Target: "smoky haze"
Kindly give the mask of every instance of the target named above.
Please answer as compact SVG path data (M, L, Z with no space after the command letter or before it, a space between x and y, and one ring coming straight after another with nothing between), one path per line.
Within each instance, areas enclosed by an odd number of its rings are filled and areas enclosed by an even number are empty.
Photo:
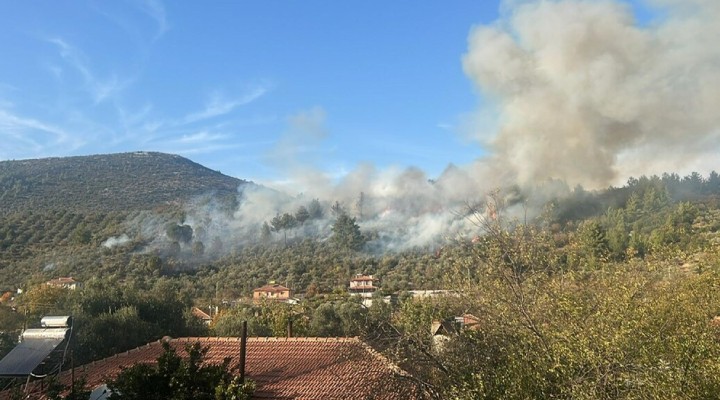
M640 24L628 4L617 1L507 1L499 20L473 28L468 36L468 49L462 58L463 69L481 95L483 107L471 121L487 121L490 114L492 123L471 123L467 130L482 144L477 161L469 165L451 165L438 177L430 177L418 168L392 168L380 170L366 163L338 179L312 166L312 147L328 135L325 111L318 106L288 119L289 130L267 158L289 178L284 184L244 187L231 220L208 208L193 208L187 218L201 239L222 238L224 250L247 243L258 243L261 225L280 213L294 213L313 199L320 199L325 214L285 233L293 240L305 237L328 239L334 219L329 207L338 201L347 213L356 218L362 230L373 235L368 250L389 251L441 245L451 238L475 236L480 231L465 215L469 205L482 204L489 192L501 187L501 196L516 205L509 212L517 217L537 212L550 198L569 193L568 187L602 188L642 174L712 170L720 135L720 0L657 0L652 3L661 18ZM281 234L276 233L273 240L280 241Z

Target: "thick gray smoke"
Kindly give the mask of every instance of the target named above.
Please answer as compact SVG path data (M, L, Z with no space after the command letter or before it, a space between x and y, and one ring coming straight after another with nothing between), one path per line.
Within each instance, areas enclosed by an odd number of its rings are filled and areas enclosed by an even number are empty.
M520 184L554 177L590 187L602 187L634 175L667 171L711 170L720 139L720 6L718 0L658 0L654 1L663 19L640 26L628 5L617 1L564 0L507 3L504 17L492 24L474 28L469 38L469 49L463 60L464 70L499 115L499 132L487 132L477 125L474 134L491 150L491 162L504 165L515 174Z
M261 226L279 214L293 212L319 198L325 215L285 232L291 241L306 237L323 240L329 237L334 219L329 207L337 201L357 221L364 232L373 235L368 248L381 251L441 246L450 238L475 236L481 230L465 217L469 205L482 203L492 189L505 188L501 197L515 201L509 215L519 217L539 209L544 202L578 184L593 188L604 187L644 173L707 171L712 169L720 134L720 0L655 0L663 19L639 24L628 4L609 0L507 1L500 19L489 25L475 27L470 34L468 51L463 58L463 68L483 96L483 116L497 114L497 122L472 126L475 135L489 153L470 166L449 166L440 177L430 177L416 168L379 170L366 164L340 178L323 173L321 167L312 165L327 134L325 110L318 107L290 118L288 131L268 156L269 162L285 171L289 183L268 187L244 186L233 216L206 205L188 210L185 222L195 229L195 239L225 250L260 241ZM286 235L274 232L273 240L280 243ZM162 228L147 228L146 232L162 232ZM507 188L520 187L523 195Z

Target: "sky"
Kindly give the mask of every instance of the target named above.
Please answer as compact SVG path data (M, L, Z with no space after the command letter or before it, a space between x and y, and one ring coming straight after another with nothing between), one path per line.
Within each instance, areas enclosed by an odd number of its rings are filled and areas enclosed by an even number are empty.
M450 162L467 163L481 151L454 132L459 116L472 109L478 100L459 63L472 24L494 19L499 5L475 1L440 2L380 1L283 1L163 2L159 0L134 1L6 2L0 6L0 51L3 57L0 67L0 159L18 159L148 150L179 154L228 175L258 180L281 179L287 158L310 163L331 174L350 170L359 163L370 162L380 165L419 166L437 175Z
M504 13L522 1L341 1L194 1L130 0L106 1L80 0L63 2L45 1L3 2L0 6L0 128L0 160L140 151L157 151L181 155L225 174L258 182L281 181L300 165L309 166L331 177L341 177L367 162L380 169L418 167L431 177L441 175L449 164L465 166L487 155L487 145L473 136L471 124L480 124L490 131L501 121L482 86L475 84L463 62L474 26L502 26ZM642 3L604 2L625 4L640 25L652 23L663 14Z

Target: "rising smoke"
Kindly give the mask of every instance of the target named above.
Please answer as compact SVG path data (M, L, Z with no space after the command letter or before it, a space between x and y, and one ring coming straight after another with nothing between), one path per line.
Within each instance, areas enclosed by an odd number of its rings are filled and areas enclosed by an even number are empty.
M188 222L208 237L219 237L235 245L257 241L261 225L280 213L292 213L316 198L322 200L326 217L310 221L288 233L292 239L307 236L328 238L333 219L329 207L338 201L350 215L357 217L363 232L375 232L369 248L383 251L442 245L448 238L476 236L479 229L463 215L469 205L482 203L491 189L504 188L502 195L514 199L515 215L538 208L551 197L568 192L567 185L600 188L621 182L631 176L664 172L710 171L720 140L720 10L720 0L654 0L658 19L638 23L629 4L612 0L505 1L501 18L489 25L477 26L470 31L468 52L461 58L464 70L483 98L482 114L497 113L494 123L473 125L470 132L485 148L487 155L468 166L449 166L441 176L431 178L418 168L380 170L365 164L338 180L323 173L301 158L309 143L316 143L327 135L324 110L318 107L289 119L290 130L268 157L284 167L292 184L275 190L252 185L243 187L238 208L230 221L207 210L189 212Z
M720 48L717 44L720 37L720 2L713 0L657 0L653 3L663 17L642 26L635 18L629 5L618 1L565 0L508 3L504 16L493 24L474 28L469 39L469 49L463 60L464 70L499 115L499 132L485 132L482 127L475 127L474 135L491 149L491 162L503 165L515 174L519 184L559 177L571 185L582 184L591 187L602 187L632 175L666 171L709 170L720 142Z

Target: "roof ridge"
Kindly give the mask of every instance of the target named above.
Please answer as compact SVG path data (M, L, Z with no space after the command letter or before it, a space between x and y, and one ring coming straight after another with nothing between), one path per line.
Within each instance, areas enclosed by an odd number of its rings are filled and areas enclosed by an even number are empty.
M304 337L266 336L249 336L246 340L257 342L257 341L264 342L270 341L285 342L362 342L357 336L351 337L322 337L310 336ZM236 336L190 336L186 337L182 337L169 339L170 342L181 343L196 342L194 341L205 342L227 342L240 341L242 337ZM162 342L162 340L151 342L152 343ZM150 343L149 343L140 347L148 346ZM136 349L132 349L127 351L130 352Z
M246 339L253 341L267 341L290 342L352 342L359 341L359 338L355 337L284 337L286 336L279 337L269 336L267 337L249 337Z
M87 368L101 364L107 364L110 360L118 358L121 356L128 356L131 352L139 351L144 348L150 348L153 344L162 342L162 339L156 341L150 342L136 347L123 352L116 353L112 355L99 359L91 361L82 365L76 366L72 368L59 372L57 375L58 378L65 377L71 375L74 371L82 376L86 374Z

